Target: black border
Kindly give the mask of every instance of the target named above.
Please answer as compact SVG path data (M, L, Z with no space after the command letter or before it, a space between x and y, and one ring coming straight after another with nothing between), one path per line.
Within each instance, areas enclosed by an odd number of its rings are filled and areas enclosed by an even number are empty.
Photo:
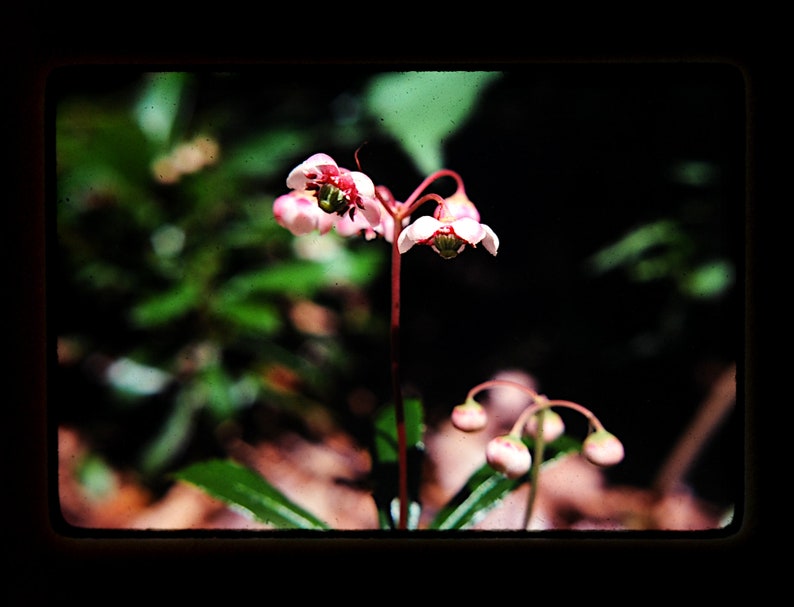
M741 528L717 533L675 533L578 534L551 533L522 538L509 533L441 538L422 533L384 537L361 533L325 534L320 538L295 533L262 538L245 533L145 532L66 533L51 524L51 488L45 480L52 455L43 403L46 399L46 365L48 350L44 308L46 277L46 219L43 207L46 179L42 150L47 150L43 121L47 78L60 66L130 62L130 58L109 53L73 53L37 48L8 67L13 93L5 99L11 139L16 154L11 175L11 218L6 222L10 284L15 285L10 331L14 359L10 374L15 388L9 401L13 403L5 434L12 434L4 460L11 473L16 499L10 500L12 528L6 528L4 546L21 572L43 577L56 570L75 572L86 567L102 570L142 566L152 573L170 562L233 566L256 559L263 571L337 559L339 555L364 561L387 554L390 562L420 555L457 561L475 555L479 562L509 555L540 555L545 562L567 559L604 564L604 556L622 564L634 562L642 555L673 569L687 563L708 562L726 574L740 568L759 547L762 527L759 523L759 452L754 441L748 444L745 497ZM760 199L761 181L766 175L760 161L769 123L765 117L770 69L755 56L727 54L652 53L650 57L630 55L628 61L663 61L714 60L737 64L747 77L749 133L748 208L747 359L744 367L748 438L757 436L758 422L755 407L756 369L756 295L755 264L765 246L756 234L761 224L756 204ZM143 62L162 67L185 64L185 58L177 54ZM543 56L543 60L568 62L595 59L563 54ZM628 57L609 53L594 60L623 61ZM715 584L731 583L728 577L721 574ZM501 63L502 57L484 62L487 66ZM240 58L228 58L219 63L235 63Z

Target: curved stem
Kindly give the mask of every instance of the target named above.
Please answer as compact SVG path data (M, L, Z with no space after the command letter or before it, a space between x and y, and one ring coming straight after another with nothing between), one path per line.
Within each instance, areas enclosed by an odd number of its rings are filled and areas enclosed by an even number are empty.
M477 385L470 389L467 395L467 400L473 399L474 395L481 391L495 387L512 387L520 390L530 395L535 399L539 398L539 394L526 386L509 380L488 380Z
M538 395L536 403L530 406L522 412L513 427L511 432L520 434L522 427L531 416L543 410L554 407L563 407L572 409L577 411L587 418L594 430L602 430L603 426L594 414L587 408L574 402L562 400L550 400Z
M404 202L404 207L407 208L411 207L423 191L434 181L440 178L447 176L453 177L457 184L457 192L465 192L462 179L458 173L449 169L442 169L433 173L424 179L422 182ZM411 213L405 213L405 217Z
M436 201L440 205L444 205L444 200L441 196L431 193L423 196L409 205L410 204L403 204L398 214L401 219L410 215L411 214L424 203L432 200Z

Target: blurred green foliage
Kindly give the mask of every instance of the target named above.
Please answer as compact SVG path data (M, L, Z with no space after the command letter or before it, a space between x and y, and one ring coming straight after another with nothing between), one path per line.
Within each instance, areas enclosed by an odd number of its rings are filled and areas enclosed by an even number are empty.
M696 239L690 235L674 220L665 219L642 225L596 253L589 261L594 272L602 273L622 267L633 281L642 282L667 279L671 281L683 295L694 298L705 298L718 297L733 285L734 275L733 263L727 259L718 259L708 262L696 262Z
M488 77L480 73L376 74L357 91L338 90L338 98L367 111L305 116L313 101L290 89L273 87L270 112L255 113L240 94L212 96L235 83L235 74L170 72L133 74L114 86L101 86L102 71L77 74L66 71L53 91L57 208L57 286L54 317L58 339L81 345L82 368L103 391L95 403L69 403L70 394L57 402L59 422L96 415L89 423L110 449L124 434L141 433L132 449L133 465L146 475L156 476L185 457L203 428L211 434L260 403L307 417L325 409L333 416L344 397L339 391L369 347L385 348L388 335L368 289L385 271L388 248L382 243L315 235L296 238L274 221L271 204L284 191L287 172L306 157L341 141L353 149L363 143L361 132L377 132L407 149L423 167L440 163L442 142L463 120ZM127 426L122 412L158 410L140 429ZM441 80L455 80L449 99L438 105ZM395 106L384 107L396 88L410 92ZM438 111L449 113L453 122L435 130L425 127L439 122ZM426 121L418 123L409 117L424 106ZM105 365L90 364L101 356Z
M55 124L58 211L57 216L59 288L57 313L59 338L80 341L86 358L99 352L113 361L93 378L108 387L107 401L99 405L112 420L114 408L162 395L164 414L143 439L136 463L144 472L156 473L184 454L202 415L214 424L231 419L269 392L281 393L281 407L308 397L321 399L326 382L311 382L321 376L333 377L352 355L342 343L344 332L367 331L368 309L362 306L363 319L343 325L334 335L314 335L311 324L296 328L289 314L302 300L325 296L327 301L319 310L331 316L335 302L365 288L382 269L385 250L377 245L355 253L356 243L333 237L335 245L317 259L301 256L291 235L272 220L271 201L285 189L284 178L300 156L310 152L310 140L303 132L265 123L261 130L226 142L223 131L211 127L225 107L205 108L202 114L195 113L194 76L183 73L142 74L127 93L109 96L71 95L58 99ZM294 350L329 339L339 339L336 348L326 348L327 358L314 360L315 374L296 367ZM301 386L295 390L278 382L287 369L295 373Z

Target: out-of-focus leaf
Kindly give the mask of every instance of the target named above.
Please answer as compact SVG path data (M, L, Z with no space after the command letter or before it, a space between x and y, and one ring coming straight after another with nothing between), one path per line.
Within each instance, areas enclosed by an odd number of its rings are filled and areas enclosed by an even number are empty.
M527 475L514 479L510 479L485 464L472 475L461 489L438 513L430 524L428 529L447 530L464 529L472 526L481 520L491 510L500 504L506 496L527 481ZM545 446L548 458L542 463L541 470L550 463L581 449L581 443L564 435ZM527 437L525 442L531 450L534 442ZM542 472L540 481L542 484Z
M393 405L389 405L381 410L375 418L375 454L380 462L394 463L398 462L398 453L396 427L396 415ZM424 449L423 439L424 429L424 412L421 400L408 398L404 400L404 413L407 447L418 449Z
M285 129L269 131L249 140L227 151L223 167L224 171L247 177L268 178L290 170L289 161L299 150L304 149L308 146L309 138L298 131ZM284 187L286 192L286 183Z
M184 282L165 292L149 298L133 307L131 311L132 322L141 327L150 327L162 325L184 315L193 309L199 301L200 292L198 286L191 282Z
M399 515L399 463L396 415L393 404L383 408L375 417L374 454L373 476L378 480L373 494L378 510L381 528L396 528ZM424 411L421 401L417 399L404 399L404 408L405 430L406 434L409 511L408 528L414 528L418 522L421 511L419 492L421 481L421 467L424 454Z
M101 499L112 493L117 487L117 483L112 470L102 457L92 453L88 453L79 463L76 470L77 480L89 496L97 499Z
M175 399L171 413L159 430L159 434L152 439L145 447L140 458L140 469L145 473L154 473L161 470L181 454L192 436L196 412L206 404L207 398L205 389L198 382L186 386L180 390Z
M348 284L361 285L373 280L380 270L383 258L382 251L361 249L353 253L343 250L331 260L324 262L301 260L288 261L236 276L227 282L219 293L220 297L229 300L240 300L253 294L287 294L295 296L310 297L325 287Z
M376 76L370 83L365 93L364 100L367 111L400 143L422 172L427 173L442 168L443 162L442 148L446 140L465 124L484 89L500 76L501 72L455 71L438 72L430 71L386 73Z
M590 258L590 265L596 272L601 273L623 266L636 263L651 251L659 247L665 246L686 245L686 238L675 222L668 220L661 220L640 227L630 232L614 243L602 249Z
M229 300L225 301L220 300L213 308L216 315L229 321L239 328L247 332L251 332L261 335L270 335L278 331L282 325L282 319L278 310L274 305L262 302Z
M235 510L263 523L270 524L283 529L328 530L328 525L290 500L264 478L252 470L233 462L225 460L211 460L194 464L175 473L176 478L198 487L213 496L223 501Z
M220 293L221 297L232 300L238 300L256 293L285 293L294 295L311 296L322 286L325 268L322 264L302 261L287 261L282 263L266 267L262 269L238 275L231 279L223 288Z
M689 296L700 299L705 299L719 296L733 284L734 272L732 264L725 260L718 260L714 262L701 265L691 272L684 276L680 284L681 289Z
M146 80L140 96L134 110L134 114L141 131L156 144L163 145L169 142L178 116L183 99L184 90L189 78L188 74L181 72L161 72L149 74Z
M207 366L202 372L200 376L200 381L204 383L207 391L207 402L209 410L219 419L227 419L234 413L237 407L232 394L233 383L227 372L220 364L215 363Z

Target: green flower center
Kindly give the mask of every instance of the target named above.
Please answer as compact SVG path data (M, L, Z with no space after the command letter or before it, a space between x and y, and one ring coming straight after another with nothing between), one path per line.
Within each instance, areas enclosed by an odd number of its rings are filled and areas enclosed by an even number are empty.
M437 234L434 239L433 243L437 251L443 258L448 259L456 257L465 243L453 233L447 234Z
M335 185L326 183L321 186L316 195L319 207L325 212L329 214L334 213L339 213L345 209L348 205L348 201L346 196L342 190Z

